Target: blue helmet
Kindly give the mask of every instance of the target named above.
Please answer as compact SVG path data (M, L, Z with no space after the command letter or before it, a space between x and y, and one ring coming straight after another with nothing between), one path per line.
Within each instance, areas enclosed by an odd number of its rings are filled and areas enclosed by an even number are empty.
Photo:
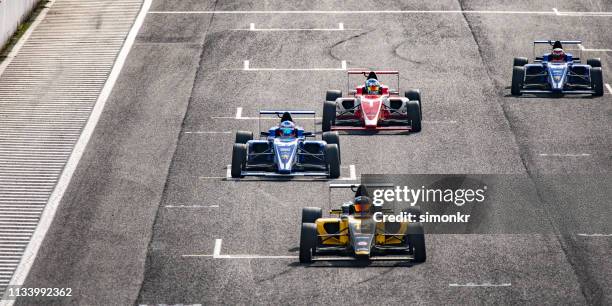
M368 79L366 82L366 90L367 94L378 94L380 90L380 83L375 79Z
M296 125L293 122L289 121L283 121L279 124L279 128L281 136L295 136L295 129Z

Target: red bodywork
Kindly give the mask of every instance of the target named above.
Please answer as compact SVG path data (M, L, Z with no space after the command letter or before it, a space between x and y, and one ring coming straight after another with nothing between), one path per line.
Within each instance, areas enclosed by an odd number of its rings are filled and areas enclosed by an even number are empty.
M381 94L378 95L364 94L364 87L358 86L355 88L354 97L362 99L359 107L355 110L354 114L339 115L335 118L338 120L352 120L359 119L361 122L360 126L353 126L335 125L331 126L331 130L339 131L344 130L376 130L399 131L411 131L410 126L380 126L379 123L387 119L404 119L405 117L396 114L392 114L382 101L384 97L398 96L397 93L389 94L389 87L381 84ZM363 74L365 75L371 71L356 70L348 71L348 75L357 74ZM396 71L374 71L378 75L391 74L395 75L400 74Z

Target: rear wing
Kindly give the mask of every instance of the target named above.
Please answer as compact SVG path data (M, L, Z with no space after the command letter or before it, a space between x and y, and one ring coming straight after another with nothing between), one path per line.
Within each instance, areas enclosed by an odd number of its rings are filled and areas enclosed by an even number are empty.
M552 47L554 46L557 41L563 45L576 45L579 47L576 49L570 49L568 50L574 51L578 51L579 55L574 57L573 59L575 62L579 62L582 54L582 50L581 45L582 47L582 41L578 40L563 40L559 41L553 40L535 40L537 41L533 41L533 53L534 61L540 61L544 58L542 56L537 54L536 51L536 46L546 44L551 46Z
M289 113L291 115L304 116L308 116L312 115L313 129L313 133L304 133L308 136L314 136L316 129L316 112L307 110L260 110L258 120L258 134L262 136L261 125L262 115L276 115L279 119L282 118L285 113Z
M351 191L356 192L357 192L357 188L359 188L362 184L358 184L352 183L354 184L329 184L328 193L328 207L331 211L331 195L332 189L351 189ZM392 188L396 186L394 184L384 183L375 183L373 184L364 184L366 188L375 187Z
M397 82L395 90L399 91L399 83L400 79L399 75L399 71L395 70L375 70L357 69L347 70L347 92L349 92L355 88L351 88L350 77L352 75L362 75L367 78L370 73L374 73L377 75L395 75L396 77Z

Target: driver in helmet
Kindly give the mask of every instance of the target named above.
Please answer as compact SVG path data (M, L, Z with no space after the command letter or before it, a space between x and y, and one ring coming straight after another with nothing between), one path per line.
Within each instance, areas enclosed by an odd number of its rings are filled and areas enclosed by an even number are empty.
M365 90L366 94L372 95L376 95L380 94L380 91L381 87L379 81L376 79L371 78L367 80L365 84Z
M278 129L280 137L296 137L296 126L294 122L286 120L288 121L282 121L279 125Z
M365 196L359 196L355 198L354 203L354 210L356 215L365 216L371 215L370 214L372 205L372 201L369 197Z
M563 49L561 48L554 48L550 54L551 62L565 62L566 60L566 55Z

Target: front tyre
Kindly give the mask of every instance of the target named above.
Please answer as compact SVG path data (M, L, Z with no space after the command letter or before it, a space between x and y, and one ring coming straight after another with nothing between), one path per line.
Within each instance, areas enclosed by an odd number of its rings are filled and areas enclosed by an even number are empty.
M407 124L411 127L411 131L414 132L420 132L421 130L421 120L420 101L413 100L409 100L406 105L407 109Z
M325 101L324 104L323 110L322 125L322 130L323 132L327 132L331 130L331 127L335 124L336 114L336 102L329 101Z
M602 69L601 67L596 67L598 68L591 68L591 86L594 92L593 95L599 97L599 96L603 96L604 92Z
M511 94L514 96L520 96L521 94L521 90L523 87L525 75L525 67L522 67L516 66L514 67L513 68L512 80L511 89Z
M340 164L341 162L341 151L339 135L337 132L323 132L322 136L322 140L326 142L328 144L336 144L338 147L338 152L340 160Z
M316 225L313 223L302 223L301 227L300 242L299 259L300 263L312 263L312 259L313 253L316 248L317 238L317 234Z
M426 262L425 236L422 224L417 222L418 223L409 223L407 233L408 231L408 242L412 251L414 257L414 261L419 263Z
M328 177L334 179L340 177L340 163L338 146L335 144L325 144L325 159L328 169Z
M246 166L247 148L247 144L235 143L233 146L232 159L231 170L231 174L232 178L240 178L244 177L242 174L242 169Z

